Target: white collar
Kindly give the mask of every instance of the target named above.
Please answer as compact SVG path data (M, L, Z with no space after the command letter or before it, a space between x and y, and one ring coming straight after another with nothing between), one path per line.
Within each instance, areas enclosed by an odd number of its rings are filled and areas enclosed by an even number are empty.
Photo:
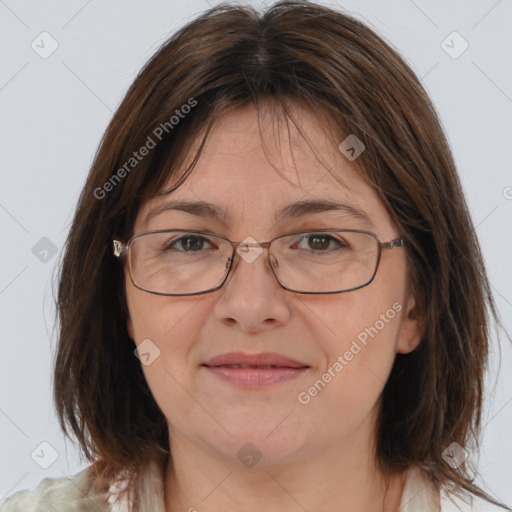
M437 487L421 470L418 466L411 466L406 473L406 478L399 507L399 512L440 512L440 493Z

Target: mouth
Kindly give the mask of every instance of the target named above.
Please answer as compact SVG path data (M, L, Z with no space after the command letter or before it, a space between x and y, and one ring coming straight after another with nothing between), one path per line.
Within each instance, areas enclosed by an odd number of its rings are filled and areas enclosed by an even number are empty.
M242 388L251 389L282 383L295 378L301 375L310 368L310 366L281 355L273 353L268 353L252 355L240 353L228 353L214 358L205 363L201 364L210 373L223 381Z
M295 368L301 368L309 365L284 355L273 352L268 352L256 354L249 354L241 352L229 352L213 357L202 364L209 367L241 367L264 368L278 367Z
M294 369L307 368L310 366L292 366L270 365L252 365L238 364L216 365L208 365L204 364L201 366L205 366L209 368L215 368L246 369L248 368L253 369L258 369L263 370L272 369L289 368Z

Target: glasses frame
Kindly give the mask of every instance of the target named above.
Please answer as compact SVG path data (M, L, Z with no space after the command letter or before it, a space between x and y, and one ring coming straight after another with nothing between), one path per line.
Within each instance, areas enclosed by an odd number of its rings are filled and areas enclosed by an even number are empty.
M291 232L279 235L267 242L253 243L233 241L224 236L214 232L202 231L191 229L170 229L152 230L140 232L132 236L127 242L112 239L114 256L120 258L127 258L130 278L134 286L139 289L148 293L165 296L181 296L200 295L213 292L221 288L226 281L233 267L234 260L238 247L241 245L249 247L259 247L267 249L267 261L276 280L283 289L296 293L305 294L328 294L343 293L356 290L367 286L373 281L378 270L381 258L382 249L387 249L391 250L405 245L405 240L401 237L385 242L381 242L378 236L371 231L354 229L340 228L334 228L324 229L318 228ZM296 290L288 287L281 282L274 270L274 266L270 260L270 246L276 240L283 237L293 235L311 233L315 234L318 233L341 232L340 231L346 232L363 233L370 235L376 240L378 247L377 259L374 271L370 279L366 282L359 286L343 290L337 291L316 292ZM132 275L131 262L129 250L133 241L145 235L155 233L164 233L167 232L179 232L190 233L213 236L220 238L230 243L232 247L232 253L230 258L228 258L229 266L225 277L221 283L213 288L203 291L183 294L158 292L149 290L142 287L136 283Z

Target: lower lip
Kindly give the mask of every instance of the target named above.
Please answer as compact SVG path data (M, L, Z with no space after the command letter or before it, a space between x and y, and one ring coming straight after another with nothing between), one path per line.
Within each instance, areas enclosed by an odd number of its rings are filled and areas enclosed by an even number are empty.
M308 369L307 367L295 368L286 367L269 369L259 368L241 368L213 367L203 366L208 370L220 378L240 387L247 388L257 388L283 382L297 377L301 375Z

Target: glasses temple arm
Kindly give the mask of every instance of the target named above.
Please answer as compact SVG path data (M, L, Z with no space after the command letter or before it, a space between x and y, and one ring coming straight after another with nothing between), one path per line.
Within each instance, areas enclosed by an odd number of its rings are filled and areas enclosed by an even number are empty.
M406 241L402 238L398 238L381 244L382 247L385 248L392 250L397 247L404 246Z

